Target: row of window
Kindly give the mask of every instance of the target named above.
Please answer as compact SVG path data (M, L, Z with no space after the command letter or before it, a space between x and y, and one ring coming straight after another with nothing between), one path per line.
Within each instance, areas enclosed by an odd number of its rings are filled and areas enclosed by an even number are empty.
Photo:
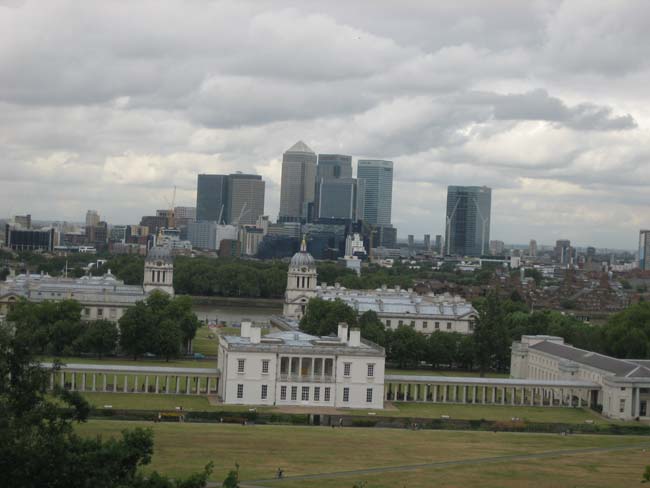
M301 401L310 401L310 386L303 386L301 389ZM323 387L323 402L331 402L331 387ZM313 387L313 401L317 402L321 401L321 387ZM298 386L290 386L290 397L291 401L297 401L298 391ZM285 401L287 400L288 387L285 385L280 386L280 400ZM264 400L268 399L268 385L261 385L260 399ZM237 399L243 399L244 395L244 384L237 384ZM373 388L366 388L366 403L372 403L373 399ZM350 388L346 387L343 390L343 402L347 403L350 399Z
M237 359L237 372L241 374L245 373L245 359ZM351 372L352 362L344 362L344 377L351 377ZM269 366L270 360L264 359L266 360L262 360L262 374L269 374ZM367 377L374 377L374 370L375 364L370 362L367 366Z
M113 308L109 308L109 317L112 318L116 318L117 314L117 309ZM97 316L99 317L103 317L104 315L104 309L102 308L97 308ZM91 310L90 308L85 308L84 311L84 315L86 316L90 316Z
M434 324L434 328L438 331L441 327L441 323L437 321ZM422 321L422 328L427 330L429 323L428 325L428 321ZM446 322L446 329L451 331L452 327L452 322ZM385 325L388 327L391 327L392 321L388 318ZM414 328L416 325L416 320L411 320L409 325ZM398 326L404 325L404 320L398 320Z

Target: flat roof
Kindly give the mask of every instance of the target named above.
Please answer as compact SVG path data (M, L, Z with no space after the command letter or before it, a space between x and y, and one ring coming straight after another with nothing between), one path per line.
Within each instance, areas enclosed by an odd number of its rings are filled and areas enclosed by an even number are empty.
M219 368L202 368L180 367L146 366L117 365L92 363L94 364L66 363L61 365L61 370L73 370L81 372L100 372L123 373L161 374L176 375L190 375L194 374L199 375L220 375ZM45 362L41 363L42 368L51 369L55 363L50 362Z
M515 379L511 378L460 377L446 376L419 375L385 375L385 382L424 383L476 385L483 386L532 387L540 387L544 386L548 387L571 388L586 388L599 389L602 387L597 383L585 381L563 381Z

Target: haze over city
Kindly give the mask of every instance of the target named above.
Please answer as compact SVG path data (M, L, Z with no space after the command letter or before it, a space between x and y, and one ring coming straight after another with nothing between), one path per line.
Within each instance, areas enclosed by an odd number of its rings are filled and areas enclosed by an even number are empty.
M532 237L545 244L564 237L579 245L635 249L640 228L647 227L647 186L650 182L648 121L649 47L647 28L650 12L644 2L384 2L223 2L140 2L126 10L121 2L88 3L0 1L0 65L0 198L1 218L30 211L34 218L81 221L87 208L96 208L112 223L126 222L164 206L176 184L178 205L194 205L197 173L253 172L266 179L266 212L275 219L279 208L282 153L298 140L304 140L316 153L347 153L357 158L394 160L393 222L401 236L444 233L446 185L487 185L493 189L491 236L509 242L527 243Z

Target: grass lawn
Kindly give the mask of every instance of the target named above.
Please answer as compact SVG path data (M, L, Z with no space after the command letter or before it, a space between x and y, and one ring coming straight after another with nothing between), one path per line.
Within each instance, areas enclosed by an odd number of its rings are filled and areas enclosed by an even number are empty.
M120 358L107 357L100 359L89 357L61 357L43 356L38 359L44 362L51 362L57 359L64 364L102 364L111 365L148 366L181 367L212 368L216 368L216 360L208 359L203 360L185 359L173 359L168 362L163 359L149 359L141 358L135 361L131 359L122 357Z
M422 369L418 370L398 369L385 369L385 375L410 375L433 376L465 377L478 377L480 376L479 372L473 371L470 372L466 371L442 370L436 370ZM505 373L499 373L487 372L484 377L493 378L507 378L510 376Z
M632 445L650 441L647 437L589 436L567 436L536 434L434 431L416 431L392 429L368 429L284 426L246 426L227 424L192 424L133 422L98 420L79 425L77 429L81 435L117 436L121 430L138 426L152 428L155 435L155 452L151 468L172 476L186 475L197 471L209 461L215 461L214 480L221 481L236 462L240 464L242 480L272 477L278 467L282 467L286 475L322 473L368 468L446 461L579 448ZM369 484L368 488L376 486L433 486L440 470L423 469L419 472L397 473L385 473L374 477L378 484ZM355 480L334 479L331 483L324 480L295 483L285 482L278 486L324 486L351 487ZM510 464L479 467L473 475L482 480L483 471L494 468L509 471L515 468ZM455 483L446 486L470 486L460 481L466 468L449 468L451 476L460 473ZM539 463L538 469L552 469L553 462L546 460ZM640 467L633 472L635 481L640 479ZM412 477L415 484L403 484L407 477ZM558 458L557 463L563 463L572 458ZM629 464L628 456L621 460ZM523 469L517 476L525 476ZM562 476L558 469L556 477Z
M194 352L212 356L217 355L219 341L217 333L206 326L202 326L197 331L196 337L193 341L193 350Z
M582 423L586 420L593 420L603 424L609 421L587 408L516 407L510 406L484 405L465 405L394 402L399 411L389 410L384 410L380 415L407 417L440 418L441 415L448 415L453 419L461 419L476 420L480 419L504 421L517 417L525 421L538 422L573 423Z
M536 488L619 488L639 486L642 473L649 462L648 453L641 449L631 449L619 452L574 455L548 459L437 468L420 469L409 471L341 477L308 481L287 481L273 485L284 488L330 488L351 487L356 483L366 482L365 488L392 488L396 487L421 488L451 488L477 486L484 488L516 488L532 486Z

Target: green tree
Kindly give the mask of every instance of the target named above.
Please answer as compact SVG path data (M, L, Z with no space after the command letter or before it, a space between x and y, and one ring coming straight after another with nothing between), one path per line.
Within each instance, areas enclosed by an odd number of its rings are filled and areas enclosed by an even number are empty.
M387 338L388 348L387 355L389 360L397 364L399 368L413 367L418 365L418 363L426 358L427 348L427 342L424 335L416 331L412 327L405 325L400 325L395 331L391 331Z
M176 357L179 353L181 344L183 337L181 329L178 323L170 319L164 319L158 326L156 353L164 357L168 362L171 357Z
M300 323L300 328L307 333L320 336L325 336L332 333L336 334L338 329L338 323L345 322L351 327L357 326L357 316L355 310L346 304L341 300L337 299L333 301L329 301L318 298L312 298L308 303L307 310Z
M234 470L230 470L228 474L222 483L222 488L239 488L239 466L240 465L236 464L236 468Z
M386 334L385 327L379 318L375 311L370 310L365 312L359 317L358 322L362 337L375 343L381 346L385 346L386 342Z
M50 372L40 367L32 356L30 343L26 343L8 327L0 326L0 440L0 486L15 487L81 488L89 486L96 488L200 488L206 485L211 466L207 466L203 473L184 479L171 480L154 472L145 476L140 469L150 463L153 453L153 431L139 428L122 432L122 437L105 440L98 438L83 438L75 434L73 423L85 421L90 407L78 393L57 389L53 393L58 403L51 402L46 392Z
M97 320L86 325L85 330L81 338L82 347L84 351L96 354L98 358L114 352L117 346L118 332L116 324L107 320Z
M119 321L120 331L120 348L135 359L154 348L152 342L152 338L156 336L156 317L151 307L144 301L136 303L134 307L128 308Z
M481 376L484 376L485 372L491 368L504 369L509 361L509 350L511 341L506 327L504 307L496 293L490 293L481 304L478 310L479 314L475 324L473 336L476 360Z

